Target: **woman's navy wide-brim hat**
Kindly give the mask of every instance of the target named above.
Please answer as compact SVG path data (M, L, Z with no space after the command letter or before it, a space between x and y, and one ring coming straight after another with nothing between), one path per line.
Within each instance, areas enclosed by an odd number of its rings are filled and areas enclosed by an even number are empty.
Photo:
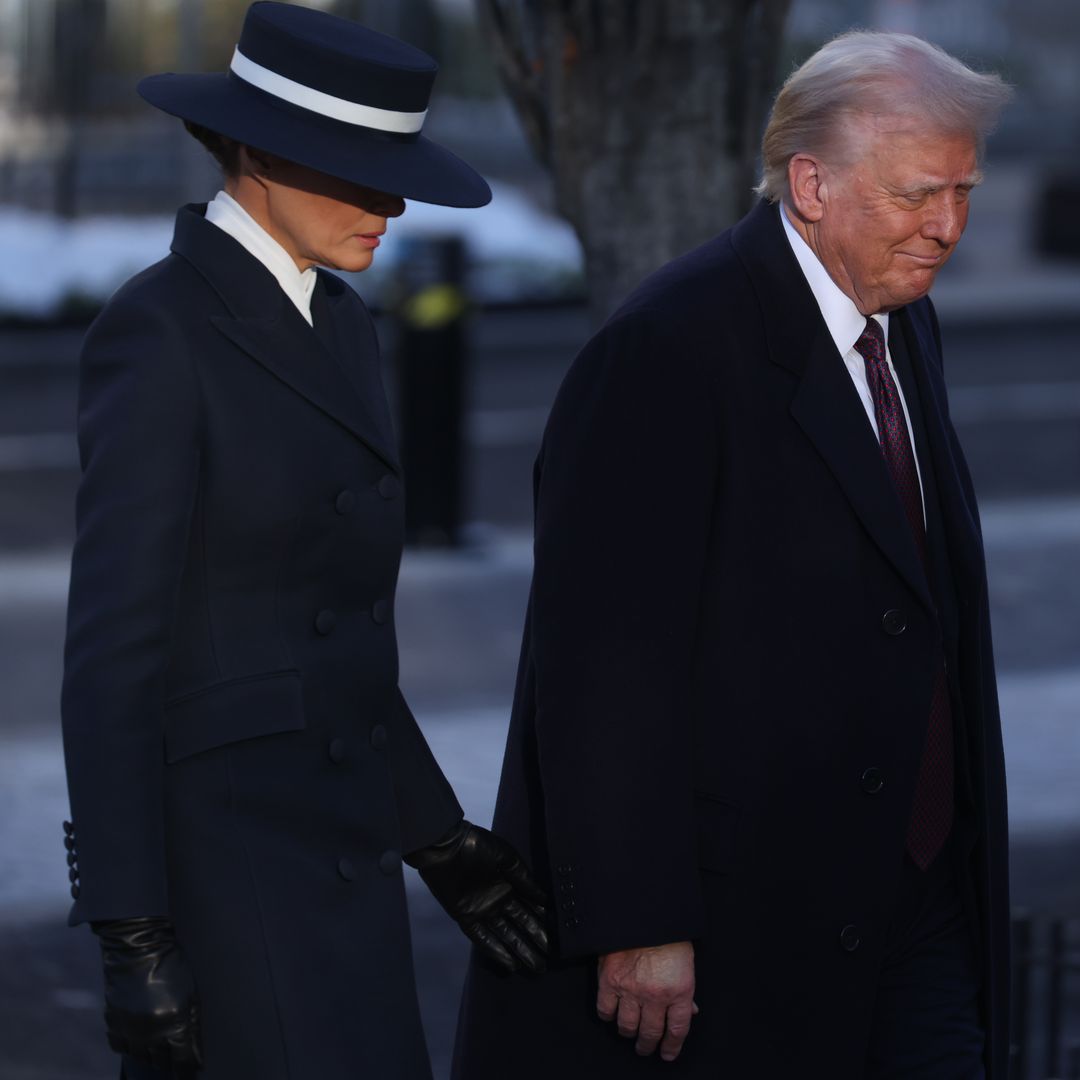
M401 41L324 12L283 3L259 2L250 5L228 73L153 75L140 81L140 96L159 109L230 138L342 179L414 200L457 207L483 206L492 196L486 181L462 160L420 134L438 65L427 54Z

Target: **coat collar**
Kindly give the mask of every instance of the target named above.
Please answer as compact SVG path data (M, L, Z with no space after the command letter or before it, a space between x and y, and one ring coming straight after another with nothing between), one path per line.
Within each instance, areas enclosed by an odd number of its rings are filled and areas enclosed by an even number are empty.
M378 355L340 358L332 353L290 302L269 270L236 241L204 218L205 205L192 203L179 211L171 250L191 264L219 296L230 314L210 316L215 328L275 376L359 438L395 472L401 472L388 419L362 399L345 370L345 362L378 365ZM347 286L334 276L320 270L317 291L321 290L324 310L334 322L347 317Z
M790 408L791 414L823 458L867 532L930 612L934 607L927 578L883 456L858 395L810 289L787 240L775 205L762 202L732 231L732 243L751 280L764 316L764 327L770 360L792 372L799 380Z

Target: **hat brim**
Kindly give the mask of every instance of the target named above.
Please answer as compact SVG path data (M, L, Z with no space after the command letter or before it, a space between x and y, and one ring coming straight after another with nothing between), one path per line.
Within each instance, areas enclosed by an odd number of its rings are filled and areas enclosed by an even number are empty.
M138 85L138 92L148 103L169 114L200 125L225 136L336 177L408 199L453 207L480 207L491 201L491 191L485 180L459 157L423 136L405 140L335 120L289 105L229 74L162 74L145 77Z

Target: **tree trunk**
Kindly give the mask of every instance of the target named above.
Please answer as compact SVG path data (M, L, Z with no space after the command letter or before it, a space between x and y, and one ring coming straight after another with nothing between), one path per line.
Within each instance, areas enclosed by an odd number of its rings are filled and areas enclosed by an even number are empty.
M576 229L585 254L591 308L596 321L603 319L650 271L709 238L741 216L751 204L757 145L789 0L477 0L497 51L500 69L536 152L553 174L558 209Z

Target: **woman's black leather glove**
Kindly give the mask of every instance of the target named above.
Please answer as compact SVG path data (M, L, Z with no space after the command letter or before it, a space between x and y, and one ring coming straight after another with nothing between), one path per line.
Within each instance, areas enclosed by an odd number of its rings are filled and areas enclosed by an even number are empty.
M194 980L168 920L159 916L93 923L91 927L100 940L104 965L107 1038L111 1049L141 1063L150 1064L170 1075L187 1075L202 1064L198 1033L198 1019Z
M543 972L548 941L544 926L545 898L514 848L500 837L465 820L438 843L405 855L405 862L419 870L420 876L442 906L476 945L504 971L513 972L523 967L532 972Z

